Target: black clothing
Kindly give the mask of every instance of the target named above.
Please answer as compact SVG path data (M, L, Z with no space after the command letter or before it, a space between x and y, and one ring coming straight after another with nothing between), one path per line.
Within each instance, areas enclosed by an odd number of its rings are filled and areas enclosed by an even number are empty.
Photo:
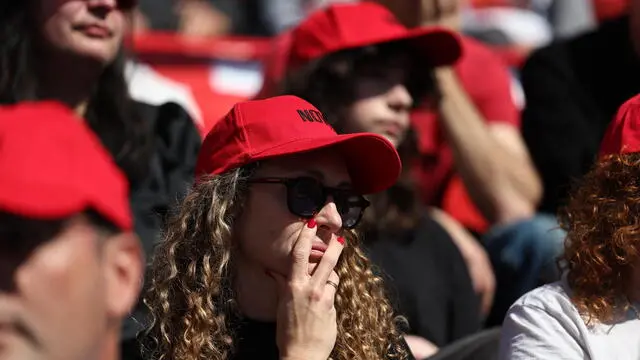
M238 323L239 325L236 329L236 334L235 338L237 339L236 352L230 358L230 360L253 360L257 359L264 360L278 360L280 359L276 341L276 324L272 323L260 322L246 319ZM411 355L405 342L403 340L402 344L406 349L410 356L405 359L412 360L416 360Z
M192 182L197 155L200 147L201 141L200 135L189 115L179 105L171 103L160 106L156 106L140 103L136 103L138 111L142 118L148 120L154 135L154 150L152 155L148 174L145 180L132 187L130 196L132 210L135 222L135 231L141 240L148 262L154 246L159 237L165 218L169 211L186 192ZM125 320L123 327L122 338L127 342L127 354L131 354L135 348L134 339L137 333L142 330L146 312L143 303L139 301L131 317ZM137 359L131 355L122 357L126 360Z
M398 315L404 315L410 324L407 333L420 336L441 347L451 343L456 340L475 333L481 329L481 320L479 298L475 293L466 265L459 251L447 232L432 218L424 216L415 229L399 234L388 233L384 234L364 233L365 249L372 261L380 270L388 285L390 297Z
M565 41L556 43L536 51L526 63L522 71L522 81L527 103L523 114L522 131L534 162L542 177L544 192L541 208L543 212L555 213L559 207L565 203L571 183L586 173L596 158L600 143L607 126L622 103L640 92L640 63L631 43L628 16L604 24L596 31Z

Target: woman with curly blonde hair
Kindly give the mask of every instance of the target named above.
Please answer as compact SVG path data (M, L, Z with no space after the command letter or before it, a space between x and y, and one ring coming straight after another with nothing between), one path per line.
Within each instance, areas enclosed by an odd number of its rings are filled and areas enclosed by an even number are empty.
M566 272L562 281L534 290L523 297L512 306L504 323L500 355L502 359L623 359L640 360L640 94L622 105L615 120L610 124L602 144L599 160L574 191L563 217L563 223L568 233L564 255L560 263Z
M163 240L158 246L150 268L150 289L145 300L152 314L152 322L146 334L145 344L151 358L169 360L216 359L403 359L408 357L406 345L396 327L390 304L385 297L381 280L373 274L370 264L358 246L358 238L354 231L369 203L362 195L385 190L395 182L401 170L398 154L388 139L372 134L337 135L317 109L302 99L291 95L237 104L207 135L198 159L196 184L169 223Z

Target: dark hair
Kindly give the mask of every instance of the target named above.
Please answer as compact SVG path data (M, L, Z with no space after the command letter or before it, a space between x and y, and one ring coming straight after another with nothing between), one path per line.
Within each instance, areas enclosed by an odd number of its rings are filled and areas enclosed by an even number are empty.
M582 315L590 322L594 320L606 324L620 315L620 310L627 310L625 304L633 267L640 259L640 153L609 155L598 161L573 190L568 205L560 213L561 224L568 233L560 269L568 271L567 280L572 292L572 300Z
M40 241L45 241L55 236L62 231L72 217L68 217L60 219L37 219L3 211L0 211L0 238L6 236L9 238L2 241L23 242L27 242L34 245ZM122 232L119 228L94 210L88 209L82 213L96 230L102 239Z
M86 115L86 120L133 184L139 181L146 175L152 144L151 132L144 120L137 114L133 100L130 98L124 74L125 55L121 49L115 61L106 67L97 82L96 88L90 98ZM37 61L42 61L37 46L36 34L38 27L32 15L33 1L27 0L22 1L8 0L0 3L0 68L0 104L13 104L21 101L40 100L38 93L39 81L37 77Z
M344 50L312 62L289 74L284 81L279 93L295 95L310 102L323 112L328 122L339 132L343 132L344 124L347 120L343 114L345 109L356 101L355 87L360 69L380 60L384 61L399 53L414 53L404 43L389 43L376 46ZM406 230L414 227L423 213L423 208L419 199L416 183L411 173L418 156L417 136L411 127L405 139L397 148L403 164L403 171L398 181L386 191L369 197L373 205L367 211L363 220L364 230L373 232ZM414 100L414 106L436 106L440 99L440 94L432 67L421 62L419 56L410 56L410 74L405 85Z

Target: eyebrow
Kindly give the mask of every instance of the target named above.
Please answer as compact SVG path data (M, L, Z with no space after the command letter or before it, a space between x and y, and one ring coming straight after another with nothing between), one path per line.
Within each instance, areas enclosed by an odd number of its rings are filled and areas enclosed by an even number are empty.
M321 172L316 170L310 169L304 170L305 174L315 178L324 184L325 178L324 174ZM351 183L347 181L343 181L336 186L336 188L343 188L348 189L352 188L352 184Z

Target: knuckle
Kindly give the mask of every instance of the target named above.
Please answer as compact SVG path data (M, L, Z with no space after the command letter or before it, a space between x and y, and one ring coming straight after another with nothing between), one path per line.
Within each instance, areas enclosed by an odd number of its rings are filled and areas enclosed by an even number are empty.
M292 293L300 293L305 291L306 287L307 286L303 283L296 281L290 281L288 285Z
M309 296L310 300L314 302L319 302L322 300L324 293L325 292L321 289L315 288L311 290Z

